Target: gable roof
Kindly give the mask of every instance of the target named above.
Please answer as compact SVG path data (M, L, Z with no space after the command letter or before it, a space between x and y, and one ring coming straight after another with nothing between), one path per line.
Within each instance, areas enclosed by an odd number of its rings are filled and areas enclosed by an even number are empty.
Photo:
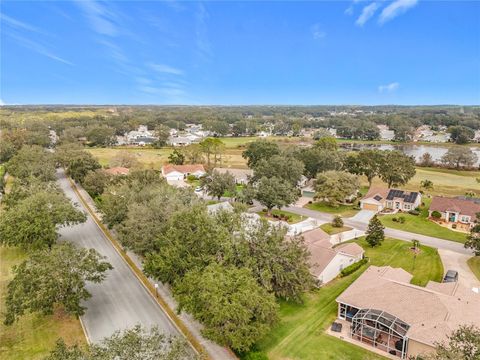
M362 198L365 199L372 198L379 202L386 199L388 193L388 189L383 187L375 187L371 186L366 195Z
M201 164L182 165L178 165L168 164L162 167L162 173L165 175L175 171L185 174L188 173L194 173L198 171L205 172L204 166Z
M436 342L443 341L454 329L463 324L480 324L480 295L457 284L456 288L451 292L451 285L438 283L434 285L430 285L425 288L410 284L411 274L401 269L389 267L381 267L371 266L337 298L337 302L345 303L360 309L367 308L382 310L397 317L409 325L407 336L413 340L432 345ZM443 287L442 291L437 291Z
M234 178L238 180L239 179L245 180L245 181L249 179L249 177L253 176L253 170L249 169L229 168L215 168L214 171L219 173L222 174L229 173L234 176Z
M452 211L457 212L463 215L468 215L474 220L477 212L480 212L480 205L472 201L462 199L434 196L431 203L429 210L432 211L440 211L438 212Z

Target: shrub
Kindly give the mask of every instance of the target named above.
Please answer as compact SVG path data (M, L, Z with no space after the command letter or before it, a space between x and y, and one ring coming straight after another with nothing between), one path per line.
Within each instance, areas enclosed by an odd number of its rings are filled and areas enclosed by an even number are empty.
M397 217L393 217L392 220L394 222L398 222L398 218Z
M456 229L457 228L457 224L452 224L452 229Z
M367 260L369 259L365 258L343 269L340 274L342 278L351 274L357 270L369 261Z
M405 223L406 220L404 216L399 216L398 220L400 224L401 222L401 224Z
M420 214L420 211L416 210L411 210L407 212L409 213L409 214L417 216Z
M332 222L332 226L337 228L341 228L344 224L344 223L341 217L337 215L333 218Z
M263 352L259 351L252 351L254 352L250 352L244 356L241 357L242 360L268 360L268 356Z
M440 219L441 217L441 213L438 211L434 211L431 213L431 217L435 219Z
M198 178L194 175L191 174L187 176L187 180L190 181L194 181Z

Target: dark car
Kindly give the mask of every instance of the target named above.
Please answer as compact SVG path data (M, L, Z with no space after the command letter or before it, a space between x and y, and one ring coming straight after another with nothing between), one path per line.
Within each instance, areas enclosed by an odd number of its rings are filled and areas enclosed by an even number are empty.
M444 283L452 282L456 282L458 279L458 272L454 270L448 270L445 275L444 279L443 280Z

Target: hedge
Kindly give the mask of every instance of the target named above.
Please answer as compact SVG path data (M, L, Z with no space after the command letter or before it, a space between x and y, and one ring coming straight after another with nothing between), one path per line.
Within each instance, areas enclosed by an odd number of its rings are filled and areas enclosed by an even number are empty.
M368 258L363 258L363 259L345 268L341 271L341 277L344 277L351 274L357 270L361 267L368 262Z

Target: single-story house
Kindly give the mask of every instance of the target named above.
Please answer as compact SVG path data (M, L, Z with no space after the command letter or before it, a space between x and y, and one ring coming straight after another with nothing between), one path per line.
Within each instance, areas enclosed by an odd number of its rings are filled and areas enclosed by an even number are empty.
M365 272L342 293L336 300L338 304L338 322L343 323L344 335L402 359L412 358L430 353L435 350L435 344L446 340L451 333L461 325L480 324L480 295L458 283L439 283L430 281L425 288L411 284L412 275L400 268L370 266Z
M214 171L220 174L230 173L235 179L235 183L244 185L248 183L250 179L253 175L253 170L249 169L227 168L215 168Z
M162 175L169 181L176 181L185 179L188 175L192 175L198 178L206 174L203 164L181 165L177 165L170 164L162 166Z
M363 259L364 255L364 251L362 247L355 243L346 243L335 247L331 244L329 235L319 228L301 234L310 253L309 264L311 273L318 285L326 284L338 276L343 269Z
M408 211L413 210L421 205L421 194L418 192L412 192L396 189L377 188L371 187L365 196L360 201L360 207L364 210L371 210L377 212L379 212L386 208L395 210Z
M457 224L458 227L468 230L473 227L476 219L476 214L480 212L480 205L474 201L465 199L453 198L434 196L429 209L429 216L431 216L434 211L440 212L442 220L450 224Z
M220 211L232 212L234 209L232 205L227 201L223 201L225 202L221 202L213 204L207 205L207 210L210 215L213 215L219 212Z
M129 173L129 169L124 167L115 167L111 168L105 169L105 173L115 176L122 175L128 175Z

